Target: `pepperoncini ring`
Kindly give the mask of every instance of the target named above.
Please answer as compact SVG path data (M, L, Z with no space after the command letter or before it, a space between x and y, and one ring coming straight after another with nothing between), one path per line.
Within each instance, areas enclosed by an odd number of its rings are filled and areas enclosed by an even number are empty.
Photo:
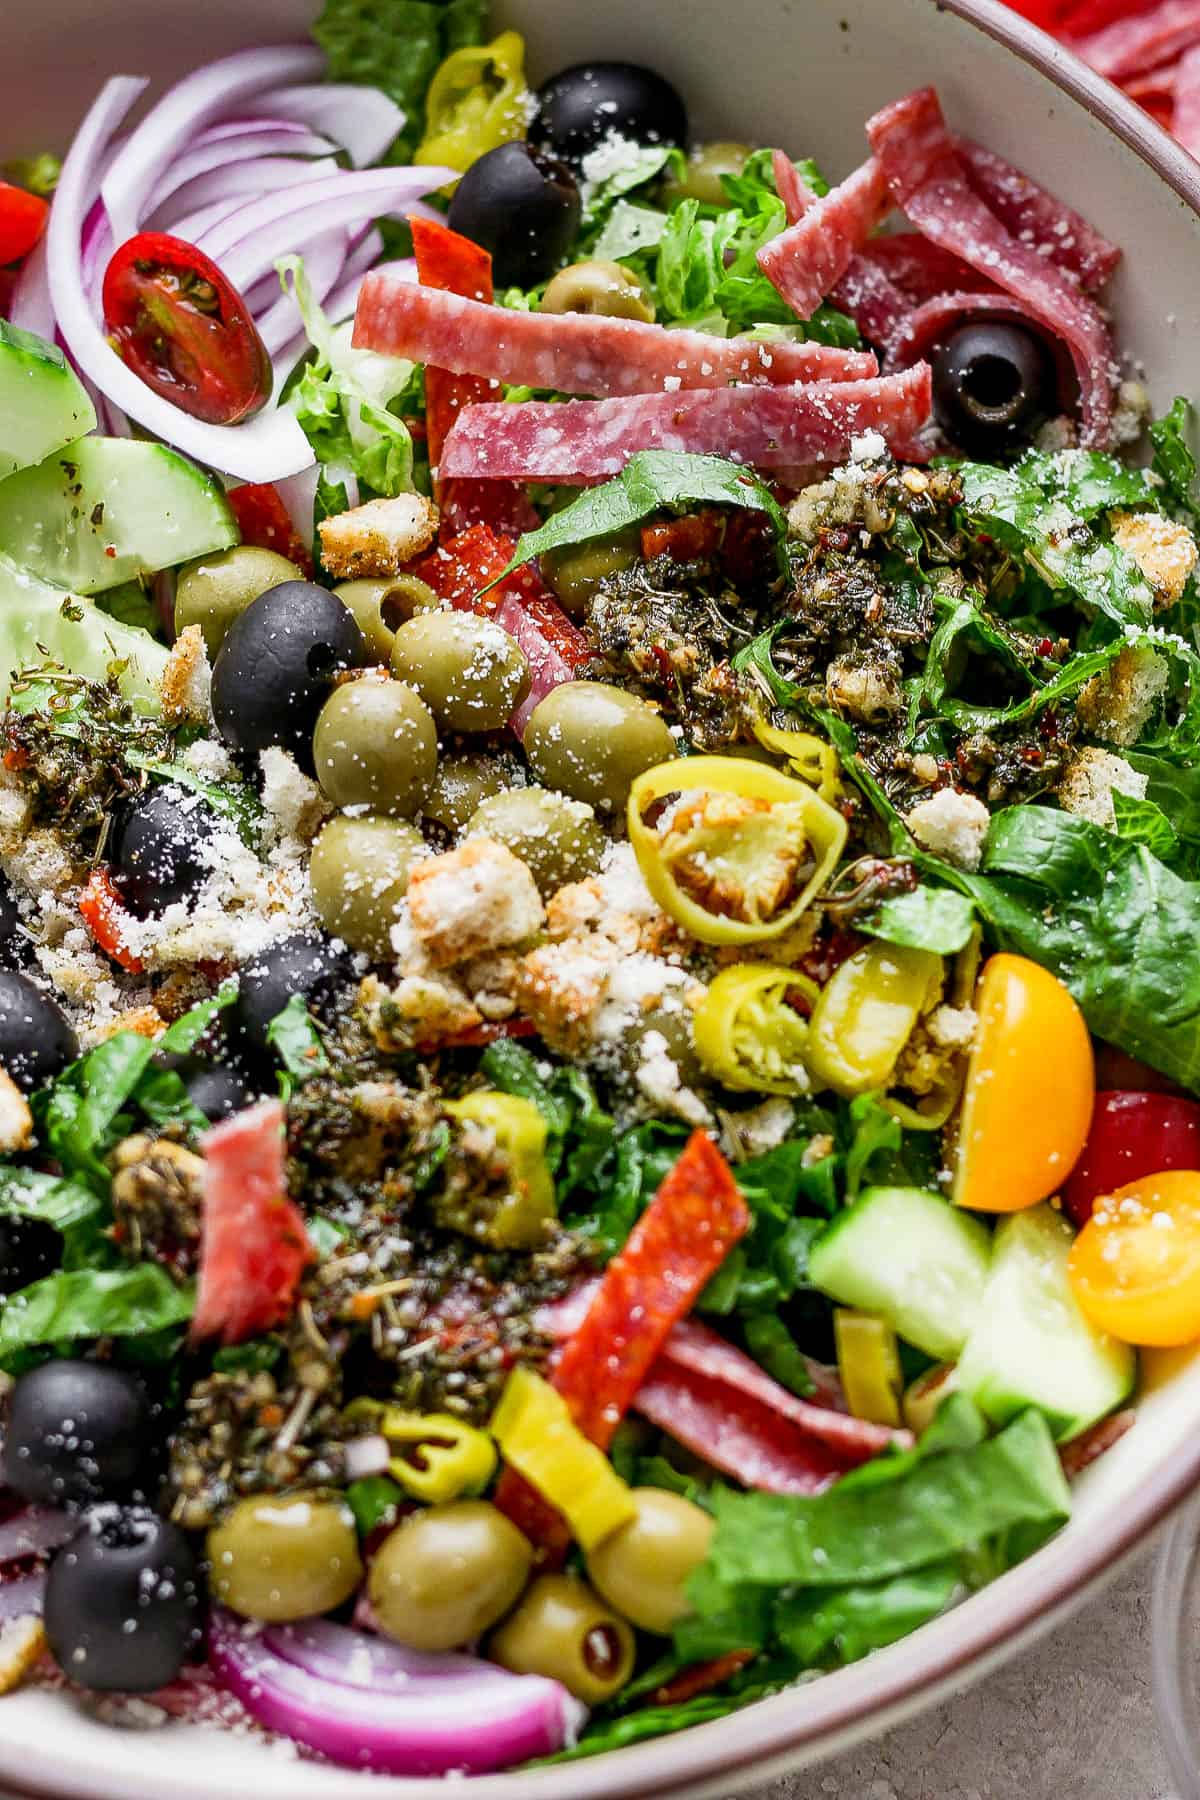
M508 1190L498 1195L484 1195L473 1211L464 1200L461 1218L447 1216L444 1222L497 1248L535 1248L545 1241L548 1228L557 1217L554 1185L545 1154L548 1131L546 1121L534 1103L521 1096L490 1090L470 1093L460 1099L443 1102L445 1111L460 1120L490 1129L507 1164Z
M475 1495L484 1490L494 1474L497 1462L496 1448L487 1434L449 1414L417 1414L383 1402L362 1398L351 1403L342 1414L347 1422L369 1421L397 1452L388 1462L389 1474L414 1497L431 1505L446 1502L466 1494Z
M886 1426L899 1426L901 1422L900 1399L902 1376L896 1332L879 1317L843 1308L834 1308L834 1327L838 1369L849 1410L856 1417Z
M576 1427L564 1399L547 1381L527 1367L520 1366L512 1371L489 1426L506 1462L518 1471L547 1501L562 1513L578 1543L587 1551L637 1514L631 1490L615 1471L605 1454Z
M465 172L473 162L488 151L524 135L530 97L523 76L524 41L516 31L505 31L488 44L461 48L448 55L434 73L426 97L426 129L412 159L419 165L445 165Z
M810 1010L820 992L815 983L797 970L775 965L751 963L728 968L715 977L694 1016L693 1032L696 1051L707 1071L729 1088L792 1097L810 1093L812 1084L803 1060L808 1034L808 1018L792 1004L791 995L800 995Z
M910 1102L891 1096L884 1100L885 1107L908 1129L930 1131L942 1128L958 1106L965 1081L968 1055L963 1049L951 1055L942 1074L929 1092ZM947 986L948 1004L955 1008L969 1007L972 1001L981 957L982 931L977 922L967 942L955 958Z
M847 838L847 822L808 785L760 764L733 757L703 756L674 760L647 770L632 783L627 812L628 833L644 880L661 908L702 943L747 944L781 936L794 924L832 874ZM676 801L654 823L647 818L655 804L672 796Z
M756 739L764 748L787 759L789 771L815 789L823 800L832 805L843 793L838 755L832 744L813 733L801 730L777 727L760 714L753 720L753 731Z
M897 1064L918 1020L941 992L943 960L933 952L874 940L840 964L821 991L811 1019L807 1048L807 1063L816 1083L847 1097L889 1087Z

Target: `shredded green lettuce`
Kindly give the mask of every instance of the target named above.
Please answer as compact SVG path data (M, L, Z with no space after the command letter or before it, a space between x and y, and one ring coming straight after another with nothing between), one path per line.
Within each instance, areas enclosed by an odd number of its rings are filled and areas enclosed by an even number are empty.
M487 0L327 0L311 32L326 54L330 78L380 88L405 112L405 123L385 160L399 164L408 162L425 129L425 98L432 76L443 59L455 49L484 42L487 34Z

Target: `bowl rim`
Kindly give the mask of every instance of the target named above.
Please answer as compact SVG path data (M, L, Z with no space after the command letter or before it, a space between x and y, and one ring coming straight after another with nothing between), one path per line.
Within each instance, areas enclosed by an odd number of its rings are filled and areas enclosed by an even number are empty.
M576 1763L516 1774L522 1796L546 1795L569 1768L571 1800L683 1800L684 1795L717 1792L712 1784L730 1778L753 1784L782 1772L793 1754L817 1747L831 1755L865 1726L882 1730L920 1701L931 1703L997 1663L1056 1622L1118 1569L1200 1484L1200 1435L1144 1481L1131 1505L1097 1524L1049 1579L1038 1554L972 1597L970 1633L903 1658L893 1655L907 1643L920 1644L924 1631L811 1686L827 1689L828 1699L795 1719L776 1703L790 1691L705 1725ZM1200 220L1200 164L1142 109L1070 51L1000 0L923 0L1000 44L1084 108L1152 168ZM14 1800L40 1800L64 1792L53 1774L52 1751L40 1769L9 1769L0 1737L0 1781ZM373 1778L379 1795L425 1797L447 1792L443 1781ZM469 1791L515 1800L514 1776L499 1774L472 1780ZM370 1791L356 1771L332 1771L331 1800ZM104 1774L80 1773L67 1790L73 1797L109 1793ZM184 1779L182 1792L199 1793Z

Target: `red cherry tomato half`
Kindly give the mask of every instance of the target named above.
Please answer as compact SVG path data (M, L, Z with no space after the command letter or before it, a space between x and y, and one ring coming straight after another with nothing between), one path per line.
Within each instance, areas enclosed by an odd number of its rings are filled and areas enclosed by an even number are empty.
M186 241L161 233L140 233L120 246L108 264L103 283L102 302L106 325L117 352L147 386L194 417L213 424L234 424L259 411L270 397L273 378L271 360L244 301L213 261Z
M16 262L25 257L39 241L46 224L49 208L46 199L11 184L0 181L0 265Z
M1183 1097L1156 1092L1122 1091L1097 1094L1086 1146L1063 1190L1063 1203L1073 1221L1081 1227L1091 1218L1096 1199L1159 1172L1200 1170L1200 1103Z

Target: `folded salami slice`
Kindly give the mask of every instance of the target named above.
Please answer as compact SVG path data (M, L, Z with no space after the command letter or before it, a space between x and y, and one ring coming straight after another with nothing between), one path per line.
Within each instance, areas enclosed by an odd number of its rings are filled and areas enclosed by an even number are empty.
M1194 155L1200 158L1200 44L1191 49L1181 58L1175 73L1173 126L1174 134L1180 143Z
M732 1392L719 1381L658 1363L634 1399L634 1410L713 1466L750 1488L781 1494L811 1494L821 1492L854 1466L854 1462L753 1398Z
M826 296L834 306L851 317L866 340L882 347L889 343L908 309L905 297L873 255L874 245L867 245L851 257L840 279ZM790 224L796 224L817 201L784 151L774 152L774 172L777 190L784 202Z
M893 206L879 163L873 157L822 198L810 197L798 219L758 252L758 266L800 318L809 319L850 268L857 253ZM785 201L791 211L804 185L795 171Z
M867 136L883 167L893 195L915 227L943 249L950 250L1024 304L1028 314L1069 346L1079 379L1082 417L1081 438L1086 445L1104 447L1110 439L1113 395L1119 372L1108 328L1101 313L1072 280L1025 243L1013 237L970 186L947 129L935 91L928 87L888 106L867 122Z
M994 283L984 278L960 257L913 231L905 231L876 238L863 251L862 256L882 270L909 304L918 305L945 293L973 288L994 288Z
M461 411L443 449L443 477L542 480L576 484L617 474L635 450L654 449L716 455L766 470L804 463L844 460L855 436L874 430L890 445L908 444L928 418L932 399L929 365L920 364L897 375L860 381L823 382L785 387L736 387L698 393L656 394L596 401L472 405Z
M1121 260L1122 250L1095 230L1088 221L998 154L959 136L953 140L970 184L1011 234L1056 266L1076 276L1085 290L1094 293L1109 280Z
M360 295L354 331L354 345L499 382L579 395L610 396L725 387L733 382L783 384L814 380L862 379L878 372L872 355L817 344L737 338L721 339L702 332L587 314L541 314L507 310L417 284L396 282L381 273L366 276Z
M1072 49L1094 69L1109 79L1119 83L1174 59L1194 43L1200 28L1200 0L1161 0L1160 4L1148 11L1117 19L1103 28L1085 35L1072 35L1068 40Z
M971 320L1009 317L1029 322L1031 314L1021 302L1003 292L971 290L940 294L913 308L906 316L889 347L889 364L899 370L916 360L924 358L961 323Z

